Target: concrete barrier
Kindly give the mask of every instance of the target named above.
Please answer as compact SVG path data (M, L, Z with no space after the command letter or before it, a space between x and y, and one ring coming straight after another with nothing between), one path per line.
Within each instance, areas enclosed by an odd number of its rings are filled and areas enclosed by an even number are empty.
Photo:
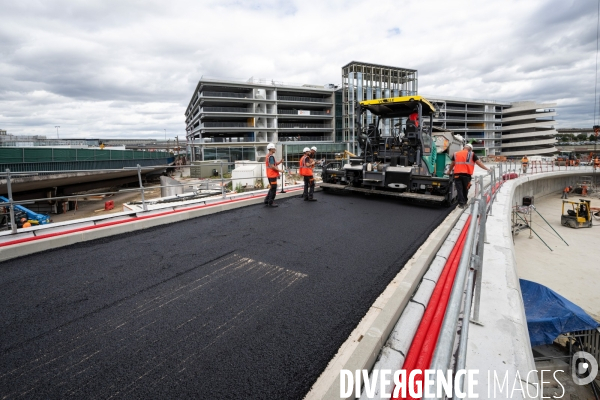
M523 301L520 288L511 230L511 216L512 208L516 203L520 204L523 196L532 196L540 197L561 191L568 185L574 185L581 176L592 175L592 168L568 171L541 173L508 181L502 186L493 205L493 214L488 216L486 231L487 235L483 258L480 321L483 325L471 324L467 351L466 368L479 370L479 384L475 386L475 391L481 399L496 394L494 398L504 398L525 399L538 397L529 395L527 387L532 395L537 392L535 386L538 382L537 373L531 373L535 368L529 337ZM508 388L500 395L499 386L495 386L494 376L498 376L500 382L508 375ZM508 394L506 390L512 390L514 384L523 386L524 393L518 391Z

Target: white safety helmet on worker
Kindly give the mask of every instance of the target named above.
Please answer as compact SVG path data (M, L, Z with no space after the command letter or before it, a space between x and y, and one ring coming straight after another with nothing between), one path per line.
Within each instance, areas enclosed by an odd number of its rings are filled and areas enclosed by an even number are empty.
M473 150L473 146L469 143L467 143L466 142L465 147L469 147L472 151Z
M303 152L310 152L310 148L306 147L303 149Z
M267 150L274 149L277 147L272 143L269 143L267 146Z
M314 147L311 147L311 150L316 152L317 151L317 147L316 146L312 146Z

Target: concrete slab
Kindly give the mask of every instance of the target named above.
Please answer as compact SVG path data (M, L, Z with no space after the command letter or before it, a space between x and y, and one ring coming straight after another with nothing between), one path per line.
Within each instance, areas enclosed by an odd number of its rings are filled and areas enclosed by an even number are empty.
M514 239L515 251L519 278L536 282L546 286L555 291L582 308L595 319L600 321L600 291L597 286L600 281L600 268L597 263L600 258L600 220L595 220L596 227L575 229L561 226L560 221L562 209L561 191L541 198L535 198L535 208L542 216L533 211L531 226L541 239L535 235L530 239L529 230L521 231ZM591 207L600 207L600 199L594 198L587 198L592 200ZM558 237L557 233L566 241L568 245ZM552 251L541 241L548 243ZM571 200L578 198L571 196Z

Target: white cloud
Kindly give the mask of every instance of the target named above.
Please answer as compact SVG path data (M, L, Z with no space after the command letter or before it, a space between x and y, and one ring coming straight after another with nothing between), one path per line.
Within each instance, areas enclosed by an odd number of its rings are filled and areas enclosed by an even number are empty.
M164 128L170 136L185 136L184 111L200 76L244 80L252 76L293 83L341 83L341 67L353 60L418 69L420 93L505 101L530 100L558 103L560 126L592 126L594 113L597 4L591 1L427 1L380 1L375 4L351 0L290 1L97 1L75 2L65 0L3 2L3 23L0 27L0 127L12 133L56 135L54 125L60 125L61 136L114 137L164 137Z

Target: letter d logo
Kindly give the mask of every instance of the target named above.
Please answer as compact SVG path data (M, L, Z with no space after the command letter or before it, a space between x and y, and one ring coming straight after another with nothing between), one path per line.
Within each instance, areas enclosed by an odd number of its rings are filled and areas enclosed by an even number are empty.
M598 373L598 364L594 357L590 354L586 352L580 351L574 354L572 360L572 377L574 382L578 385L586 385L593 381L596 377Z

